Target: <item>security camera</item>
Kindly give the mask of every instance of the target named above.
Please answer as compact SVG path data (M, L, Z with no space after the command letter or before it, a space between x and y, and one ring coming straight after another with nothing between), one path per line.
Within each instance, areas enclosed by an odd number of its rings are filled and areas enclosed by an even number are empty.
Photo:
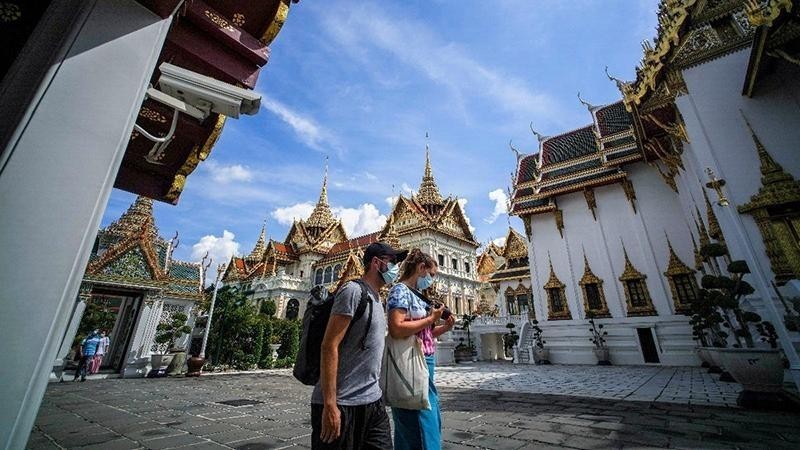
M250 90L240 88L204 75L164 62L160 66L161 75L158 82L160 90L168 95L176 98L208 114L212 112L231 117L238 118L240 113L251 115L256 114L260 107L261 96Z

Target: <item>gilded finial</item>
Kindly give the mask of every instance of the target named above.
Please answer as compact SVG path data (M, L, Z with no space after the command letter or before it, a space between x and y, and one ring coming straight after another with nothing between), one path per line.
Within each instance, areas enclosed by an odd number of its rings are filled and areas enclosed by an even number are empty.
M509 140L509 146L512 151L515 155L516 157L516 161L519 162L519 161L522 157L522 155L520 151L513 146L513 140Z
M625 85L625 83L621 80L611 75L610 74L608 70L608 66L605 66L605 73L609 80L614 81L616 84L617 88L621 91Z
M534 130L533 126L533 122L530 122L529 126L531 131L537 139L539 143L543 142L546 138L547 137L543 135Z
M580 103L587 107L587 108L590 112L597 107L591 104L581 97L581 95L579 91L577 94L578 100L579 98Z

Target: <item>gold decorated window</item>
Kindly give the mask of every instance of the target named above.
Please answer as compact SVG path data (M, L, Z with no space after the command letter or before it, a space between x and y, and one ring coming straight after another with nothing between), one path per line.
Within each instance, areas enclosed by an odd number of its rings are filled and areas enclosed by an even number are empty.
M584 304L584 310L588 317L590 312L596 317L611 317L604 294L603 287L603 280L596 276L591 269L586 255L584 253L584 273L579 283L583 294Z
M629 258L627 252L623 247L625 262L625 269L619 279L623 285L627 306L627 312L628 316L648 316L657 314L648 290L646 282L646 276L640 272L634 267Z
M669 260L667 269L664 274L668 281L676 312L686 314L691 310L691 304L697 297L698 288L696 279L694 275L695 271L693 270L680 260L668 239Z
M569 309L565 292L565 285L559 280L554 271L552 263L550 261L550 275L547 283L543 286L548 300L548 320L568 320L572 318Z

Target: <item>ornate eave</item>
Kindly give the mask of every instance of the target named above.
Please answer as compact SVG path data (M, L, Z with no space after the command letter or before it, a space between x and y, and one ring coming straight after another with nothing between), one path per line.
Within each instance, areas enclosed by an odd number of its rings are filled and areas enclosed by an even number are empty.
M158 86L161 63L167 62L236 86L253 89L262 70L269 60L269 46L280 31L288 16L290 4L297 0L266 0L257 2L238 0L195 0L188 2L169 0L137 0L146 8L163 18L174 17L150 81L151 86ZM212 113L201 122L185 115L179 115L175 130L167 146L159 151L153 152L153 143L136 131L132 132L115 183L115 187L161 201L174 204L178 202L188 177L209 155L221 132L226 118L220 114ZM173 109L146 97L141 106L137 122L155 136L165 136L171 127Z

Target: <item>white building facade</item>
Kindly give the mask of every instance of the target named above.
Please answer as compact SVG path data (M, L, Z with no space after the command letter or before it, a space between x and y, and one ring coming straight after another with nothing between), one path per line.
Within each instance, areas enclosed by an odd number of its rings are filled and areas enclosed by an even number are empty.
M698 249L708 242L725 243L733 260L745 259L752 273L748 276L756 291L745 304L775 325L794 374L800 369L794 347L800 338L784 329L778 291L785 297L798 296L797 281L800 270L799 220L800 120L800 70L796 63L796 36L788 32L798 25L788 12L794 2L769 2L757 8L738 2L681 1L661 3L661 25L654 44L645 44L645 55L633 83L617 82L625 100L599 108L586 103L593 122L587 127L554 137L540 136L538 153L518 156L512 212L523 219L530 242L529 254L534 307L546 335L552 363L594 363L586 318L591 311L606 328L613 364L697 364L686 311L702 274L726 270L703 258Z

